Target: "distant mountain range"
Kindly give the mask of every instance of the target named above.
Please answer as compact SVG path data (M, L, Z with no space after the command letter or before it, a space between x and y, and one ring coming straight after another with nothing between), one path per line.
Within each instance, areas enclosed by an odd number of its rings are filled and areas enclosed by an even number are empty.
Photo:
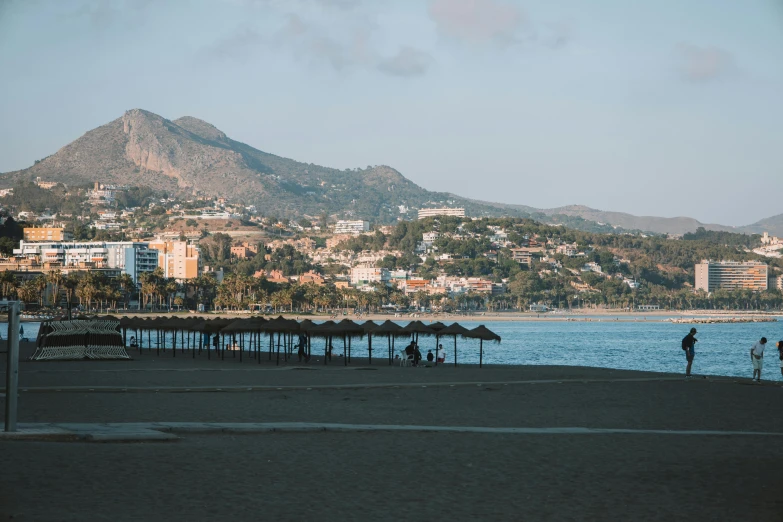
M691 218L640 217L622 213L601 211L582 206L570 206L551 209L477 201L452 194L424 190L387 165L350 170L338 170L275 156L234 140L207 122L188 116L171 121L147 111L134 108L115 120L93 130L27 169L0 174L0 183L7 185L19 180L33 180L38 177L71 185L87 185L95 182L136 186L146 186L183 195L223 196L257 206L262 213L282 217L318 216L323 213L348 218L363 218L379 223L393 222L400 216L412 218L418 208L447 205L464 207L469 216L499 216L528 217L590 231L634 230L678 234L693 231L702 226L708 229L783 235L783 213L742 228L703 223ZM401 213L400 207L411 209Z

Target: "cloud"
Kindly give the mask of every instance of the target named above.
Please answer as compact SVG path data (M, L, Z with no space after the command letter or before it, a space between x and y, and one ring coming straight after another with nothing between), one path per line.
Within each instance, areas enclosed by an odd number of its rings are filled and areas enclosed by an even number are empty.
M373 62L375 54L370 45L370 37L367 29L360 27L354 27L346 30L330 32L327 28L308 22L296 14L290 14L284 27L272 36L271 43L276 48L288 49L299 59L315 65L327 64L337 71L347 71L355 68L367 66Z
M447 36L468 42L481 43L490 41L501 42L510 42L516 39L518 33L526 23L525 13L516 5L496 0L431 0L429 7L429 14L440 32Z
M340 74L347 74L360 70L375 70L386 74L403 77L424 75L435 60L427 53L404 44L395 55L387 56L381 52L372 37L376 28L372 22L351 20L340 17L332 23L311 21L297 14L288 14L278 30L265 34L247 25L237 28L234 33L228 35L205 48L202 53L207 59L221 61L228 59L247 61L257 52L264 49L280 53L290 53L294 59L312 68L326 67Z
M396 55L381 60L378 65L378 69L388 74L404 77L411 77L424 75L433 63L433 57L427 52L407 46L400 49Z
M703 47L687 43L681 43L676 48L677 66L680 76L684 79L691 82L702 83L719 79L731 73L735 68L735 62L733 56L727 51L714 47Z
M67 11L62 15L62 19L77 19L86 18L95 29L105 29L115 23L119 22L127 26L134 26L142 24L146 15L146 10L154 4L154 0L118 0L113 2L100 0L87 0L79 4L75 5L73 9Z
M263 39L259 32L250 27L241 27L233 34L227 36L215 42L204 50L209 57L220 60L229 59L246 60L250 55L252 50L263 43Z

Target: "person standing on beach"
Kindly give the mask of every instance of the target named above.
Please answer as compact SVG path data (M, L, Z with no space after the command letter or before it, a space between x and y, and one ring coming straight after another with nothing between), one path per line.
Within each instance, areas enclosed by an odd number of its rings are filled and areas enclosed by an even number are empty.
M783 376L783 340L779 340L777 344L777 348L779 352L780 367L781 371L781 375Z
M767 338L762 337L759 342L755 343L752 347L750 351L751 360L753 368L753 379L758 382L760 382L761 372L763 365L763 358L765 346L767 342Z
M687 363L686 370L686 378L690 378L692 365L695 354L695 343L699 341L694 337L697 332L696 328L691 328L690 332L683 338L682 343L682 349L685 351Z

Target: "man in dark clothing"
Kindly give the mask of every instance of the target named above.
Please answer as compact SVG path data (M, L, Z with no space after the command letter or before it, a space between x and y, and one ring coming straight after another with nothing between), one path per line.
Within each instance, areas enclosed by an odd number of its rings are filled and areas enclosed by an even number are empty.
M691 369L693 361L695 354L695 344L698 340L694 337L697 332L696 328L691 328L689 334L684 337L682 341L682 349L685 351L687 363L686 370L686 378L691 377Z

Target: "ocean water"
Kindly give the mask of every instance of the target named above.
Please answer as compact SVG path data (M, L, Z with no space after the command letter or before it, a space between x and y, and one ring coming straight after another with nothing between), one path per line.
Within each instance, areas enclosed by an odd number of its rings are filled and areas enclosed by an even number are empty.
M681 347L681 340L693 325L698 329L695 361L693 368L694 374L749 377L752 373L749 352L751 345L764 335L769 341L765 358L764 378L781 380L778 355L775 344L783 338L783 322L726 324L675 324L657 319L653 321L612 321L603 316L600 320L500 322L485 322L487 327L502 337L502 343L484 342L484 364L559 365L585 366L661 372L684 372L685 357ZM479 340L458 338L458 363L479 363ZM367 338L352 340L352 356L365 358L368 353ZM386 339L373 338L373 357L383 359L388 353ZM418 342L425 358L428 350L435 352L436 338L422 336ZM446 349L446 364L454 362L453 338L441 338L440 342ZM25 338L36 339L39 323L22 323ZM323 341L313 339L312 351L315 356L323 353ZM407 343L407 339L396 339L395 348L399 352ZM7 339L7 323L0 323L0 332L3 339ZM342 353L342 342L334 340L335 355ZM470 328L479 323L464 323ZM170 337L166 345L171 346Z

